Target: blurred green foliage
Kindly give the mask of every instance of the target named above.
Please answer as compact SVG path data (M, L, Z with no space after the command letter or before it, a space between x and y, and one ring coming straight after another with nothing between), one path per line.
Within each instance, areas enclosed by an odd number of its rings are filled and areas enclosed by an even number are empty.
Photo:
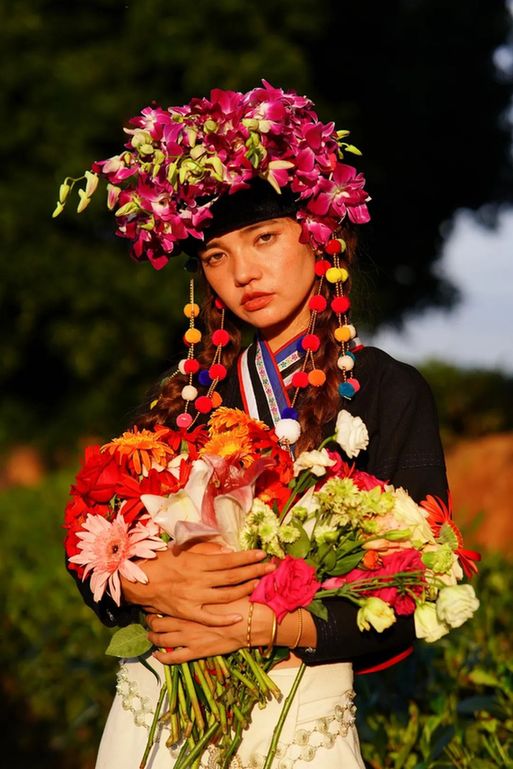
M491 220L495 204L511 199L510 129L503 117L510 102L513 78L494 69L493 52L506 42L512 24L506 0L404 0L344 2L328 0L198 0L192 4L154 0L125 2L110 0L17 0L3 16L0 28L0 110L7 125L0 150L3 183L0 189L0 358L0 384L4 394L0 407L0 448L15 440L36 442L47 450L72 444L82 433L106 436L119 432L148 387L178 354L183 320L181 314L184 274L169 267L160 274L128 262L128 244L112 237L113 226L98 200L79 218L70 211L56 221L51 220L59 183L65 175L79 175L92 161L119 152L125 122L148 103L178 104L217 87L248 89L265 77L274 84L309 94L322 118L352 129L352 139L365 153L359 164L368 177L373 221L363 232L355 316L370 327L402 319L404 311L451 303L456 293L434 269L442 241L441 232L457 208L487 206Z
M84 604L64 566L61 519L71 477L62 474L50 477L37 489L16 489L0 493L0 601L5 619L0 655L0 689L2 696L2 754L11 769L91 769L104 720L113 694L116 663L104 653L110 634ZM475 587L482 605L472 620L432 646L419 641L414 655L396 667L382 673L357 677L359 726L365 759L373 769L488 769L513 767L513 617L510 606L513 584L513 565L498 554L485 557Z
M462 437L476 437L492 433L513 431L513 413L511 406L513 399L513 376L497 370L475 369L456 367L443 361L431 360L423 364L420 368L432 388L438 410L443 441L446 448Z

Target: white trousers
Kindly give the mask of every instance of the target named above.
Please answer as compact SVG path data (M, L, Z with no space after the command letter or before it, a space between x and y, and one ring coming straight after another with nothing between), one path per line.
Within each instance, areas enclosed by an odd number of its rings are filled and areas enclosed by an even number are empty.
M272 769L365 769L354 722L353 685L352 665L346 663L307 667L284 724ZM127 660L120 665L117 690L106 724L100 745L95 769L138 769L148 737L148 731L160 687L155 677L137 661ZM298 668L278 668L269 673L284 695L280 703L273 699L262 710L256 705L252 712L252 719L229 769L260 769L263 765L275 725L279 717L284 700L293 684ZM177 752L165 747L166 736L164 732L158 743L153 746L146 769L172 769ZM207 769L217 769L215 750L204 755L201 766ZM160 663L154 659L150 664L161 673Z

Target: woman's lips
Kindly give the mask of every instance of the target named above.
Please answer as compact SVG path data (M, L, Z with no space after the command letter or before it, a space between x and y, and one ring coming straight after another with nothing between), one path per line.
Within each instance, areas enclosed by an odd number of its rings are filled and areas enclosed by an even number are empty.
M256 293L250 294L244 296L241 303L245 311L252 312L259 310L267 306L271 301L273 297L273 294L265 293Z

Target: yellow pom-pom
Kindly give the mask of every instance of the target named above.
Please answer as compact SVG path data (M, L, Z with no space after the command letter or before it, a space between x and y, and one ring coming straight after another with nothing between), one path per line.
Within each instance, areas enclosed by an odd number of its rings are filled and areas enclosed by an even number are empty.
M195 319L199 315L200 309L198 304L194 303L189 303L184 306L183 313L188 318L194 317Z
M348 270L343 267L342 266L339 270L341 274L339 279L341 282L345 282L348 279L349 275Z
M326 379L326 375L322 370L318 369L312 369L308 374L308 380L309 384L316 387L320 387L325 383Z
M339 342L348 342L352 338L351 329L346 325L344 326L340 326L336 328L334 333L335 339Z
M193 328L189 328L185 333L184 337L186 342L190 344L195 344L200 342L202 335L199 329Z
M327 281L331 283L335 283L342 280L342 269L334 267L330 267L326 272L325 276Z

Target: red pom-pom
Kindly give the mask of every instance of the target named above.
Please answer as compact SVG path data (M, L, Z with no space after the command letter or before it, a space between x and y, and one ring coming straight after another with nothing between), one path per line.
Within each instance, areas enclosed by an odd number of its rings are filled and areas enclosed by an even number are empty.
M324 276L327 270L331 267L331 263L327 260L322 259L316 261L314 266L315 274L319 277Z
M331 304L331 308L335 313L340 314L345 314L349 309L351 305L350 299L345 296L337 296L332 300Z
M309 303L309 308L313 311L322 312L326 309L327 305L327 300L321 295L315 295L310 298Z
M303 371L299 371L293 374L291 382L293 387L302 388L307 387L309 383L308 380L308 374Z
M339 240L335 239L330 239L326 245L325 249L328 254L333 255L340 253L342 250L342 246Z
M309 350L315 353L319 349L320 345L320 338L315 334L306 334L303 338L301 343L304 350Z
M222 300L217 297L216 297L214 301L214 303L215 307L219 310L221 310L225 309L225 305Z
M218 346L223 346L227 345L230 340L229 333L224 329L218 329L213 332L212 337L212 341L214 345Z
M209 374L212 380L217 379L222 380L226 377L227 373L227 369L224 365L217 363L219 364L213 364L209 369Z
M194 405L197 411L201 413L207 413L211 411L213 407L212 399L207 396L200 396L195 399Z
M196 374L199 369L200 365L198 360L191 358L193 359L188 359L184 362L183 366L185 373L190 374Z
M354 388L354 392L356 393L360 389L360 385L359 381L355 378L349 378L345 381L349 384Z

